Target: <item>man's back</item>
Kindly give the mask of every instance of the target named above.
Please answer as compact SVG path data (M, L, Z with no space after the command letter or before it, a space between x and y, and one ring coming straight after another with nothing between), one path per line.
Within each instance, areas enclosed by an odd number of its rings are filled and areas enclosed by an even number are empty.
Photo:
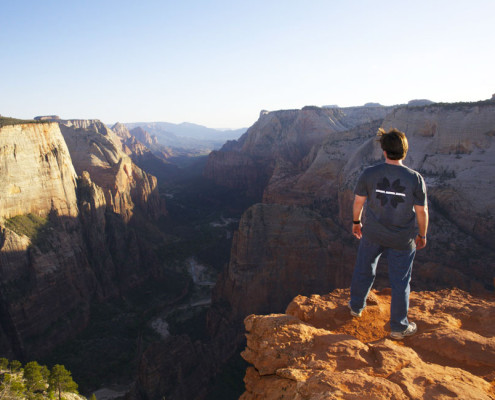
M399 249L407 249L413 246L415 235L415 218L414 205L426 206L426 190L424 181L420 174L406 166L383 163L366 169L361 176L356 186L355 194L368 198L365 217L366 221L363 228L363 233L369 240L387 247L391 247Z

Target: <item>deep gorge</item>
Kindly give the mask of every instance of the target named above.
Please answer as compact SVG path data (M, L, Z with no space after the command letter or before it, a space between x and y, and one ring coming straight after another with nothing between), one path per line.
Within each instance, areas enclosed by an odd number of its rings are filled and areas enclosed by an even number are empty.
M405 163L422 172L428 184L431 215L430 246L417 257L413 281L413 290L435 290L452 287L474 292L494 290L495 252L493 245L493 173L495 106L491 101L465 104L329 109L315 107L266 113L242 136L207 156L194 157L180 167L162 159L120 127L114 131L98 121L64 121L35 124L24 122L0 128L0 154L2 158L1 179L1 262L0 353L25 361L34 357L48 364L63 363L71 370L84 395L103 387L122 387L129 399L188 399L233 398L243 392L242 378L246 365L238 355L244 343L243 319L248 315L282 312L295 295L323 294L348 285L357 247L348 230L353 183L363 167L380 161L380 154L373 142L377 127L395 127L407 131L411 149ZM31 171L39 171L44 191L27 184ZM379 289L387 286L387 274L381 271L376 284ZM24 217L24 231L13 223Z

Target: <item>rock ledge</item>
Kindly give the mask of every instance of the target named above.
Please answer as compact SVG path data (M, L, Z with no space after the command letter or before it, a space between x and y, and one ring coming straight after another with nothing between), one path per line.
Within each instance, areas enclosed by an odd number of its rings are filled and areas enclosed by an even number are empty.
M245 319L247 346L241 356L254 366L248 368L245 378L246 390L241 399L419 399L442 399L449 398L476 399L495 399L495 301L493 294L477 297L457 289L434 292L412 292L409 318L418 324L418 334L400 341L389 340L389 324L390 290L372 291L368 299L368 305L361 318L352 318L347 308L349 291L340 289L326 295L298 296L289 305L285 314L274 314L265 316L251 315Z

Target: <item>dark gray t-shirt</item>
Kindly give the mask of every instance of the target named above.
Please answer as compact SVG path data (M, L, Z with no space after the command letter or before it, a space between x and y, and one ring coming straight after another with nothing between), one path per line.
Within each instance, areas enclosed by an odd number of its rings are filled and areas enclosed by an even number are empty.
M414 205L427 206L426 188L423 178L419 173L405 166L384 163L364 169L358 180L354 193L358 195L367 197L365 216L363 224L363 234L368 240L386 247L404 250L413 248L416 234L416 220Z

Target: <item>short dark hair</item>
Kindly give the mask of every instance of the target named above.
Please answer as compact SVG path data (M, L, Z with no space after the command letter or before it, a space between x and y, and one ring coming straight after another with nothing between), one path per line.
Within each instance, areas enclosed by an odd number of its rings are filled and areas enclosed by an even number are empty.
M382 128L380 128L377 133L380 137L379 139L381 146L382 150L386 152L388 158L392 160L401 160L405 158L408 150L408 142L405 133L393 128L387 132Z

